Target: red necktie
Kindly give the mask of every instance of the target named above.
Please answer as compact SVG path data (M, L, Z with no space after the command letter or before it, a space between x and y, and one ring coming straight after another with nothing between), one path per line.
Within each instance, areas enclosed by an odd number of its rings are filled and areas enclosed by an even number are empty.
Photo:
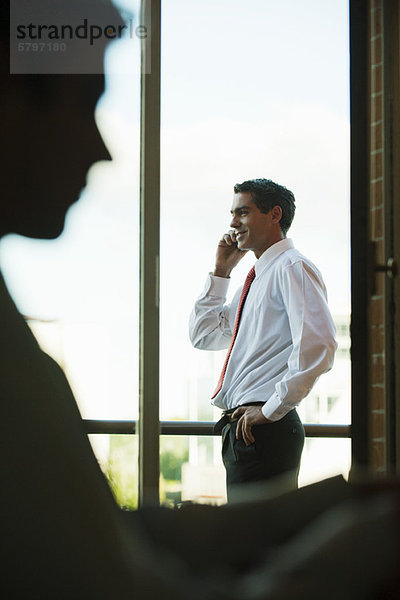
M243 308L248 292L253 281L255 277L255 268L254 265L249 272L246 278L242 291L238 307L234 328L231 342L221 373L216 389L212 397L212 399L218 394L222 387L223 382L227 367L230 356L237 334L240 320Z

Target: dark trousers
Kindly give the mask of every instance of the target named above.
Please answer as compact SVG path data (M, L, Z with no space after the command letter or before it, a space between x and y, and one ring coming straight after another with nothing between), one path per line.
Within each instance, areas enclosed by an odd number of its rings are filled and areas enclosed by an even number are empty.
M297 483L302 450L304 445L304 429L296 410L293 410L279 421L253 426L252 431L256 441L247 447L242 439L236 440L236 421L225 425L222 431L222 456L226 472L228 500L233 487L250 482L266 481L283 474L287 475L292 481L293 487L297 487Z

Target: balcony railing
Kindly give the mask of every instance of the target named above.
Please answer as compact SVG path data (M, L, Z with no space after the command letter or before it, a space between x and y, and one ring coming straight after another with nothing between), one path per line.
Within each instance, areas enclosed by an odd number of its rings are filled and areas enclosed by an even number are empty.
M216 435L213 430L214 422L208 421L160 421L160 435L190 435L211 436ZM84 419L84 424L88 434L136 434L136 421L118 420L96 420ZM312 438L351 438L351 425L347 424L305 424L304 427L306 436Z

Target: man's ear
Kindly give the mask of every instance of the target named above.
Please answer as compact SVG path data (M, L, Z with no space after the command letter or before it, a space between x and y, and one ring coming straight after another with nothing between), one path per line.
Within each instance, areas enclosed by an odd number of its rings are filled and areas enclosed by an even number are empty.
M273 223L279 223L282 217L282 210L280 206L278 204L271 209L271 214Z

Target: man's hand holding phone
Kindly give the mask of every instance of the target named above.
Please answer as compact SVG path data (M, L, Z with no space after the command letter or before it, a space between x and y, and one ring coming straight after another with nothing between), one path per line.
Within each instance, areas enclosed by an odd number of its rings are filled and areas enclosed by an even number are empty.
M220 277L229 277L231 272L245 255L247 251L241 250L237 247L236 235L235 231L232 229L223 235L217 246L215 268L213 274Z

